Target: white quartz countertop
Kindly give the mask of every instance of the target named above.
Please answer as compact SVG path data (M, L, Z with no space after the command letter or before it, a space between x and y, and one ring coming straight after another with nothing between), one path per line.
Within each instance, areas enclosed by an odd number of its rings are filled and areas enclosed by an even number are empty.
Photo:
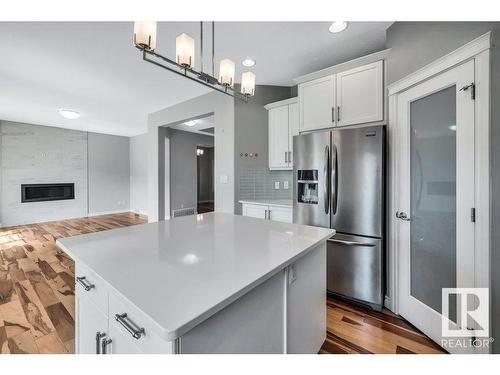
M168 341L179 337L300 257L315 246L333 235L335 231L330 229L271 221L222 213L209 213L177 218L170 220L60 239L56 243L77 262L84 264L109 283L111 287L147 315L158 329L158 334Z
M290 199L254 199L243 199L238 201L240 202L238 203L247 204L268 205L277 206L288 207L292 208L293 204L292 200Z

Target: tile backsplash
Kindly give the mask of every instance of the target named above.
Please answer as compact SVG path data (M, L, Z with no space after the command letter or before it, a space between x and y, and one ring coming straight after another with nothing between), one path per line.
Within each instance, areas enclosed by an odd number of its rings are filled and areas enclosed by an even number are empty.
M240 170L239 186L240 195L239 199L292 199L292 171L270 171L267 166L261 166L259 167L245 167ZM279 182L279 189L277 190L274 188L275 182ZM288 189L284 189L284 182L288 181Z

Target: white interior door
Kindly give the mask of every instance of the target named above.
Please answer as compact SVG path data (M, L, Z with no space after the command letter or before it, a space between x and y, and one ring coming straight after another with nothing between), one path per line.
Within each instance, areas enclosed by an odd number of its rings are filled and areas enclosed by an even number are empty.
M399 254L398 269L400 314L442 346L442 288L474 287L474 224L471 219L471 210L474 206L474 101L471 95L472 88L462 89L474 82L474 61L469 61L424 82L398 95L397 110L401 149L399 175L399 193L398 248ZM468 322L461 322L457 307L458 301L451 301L450 306L450 324L463 328Z

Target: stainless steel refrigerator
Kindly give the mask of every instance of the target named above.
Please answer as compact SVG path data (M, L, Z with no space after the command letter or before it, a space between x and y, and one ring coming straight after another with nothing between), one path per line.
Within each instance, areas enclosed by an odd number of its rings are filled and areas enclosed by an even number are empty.
M385 125L355 128L345 128L324 132L319 132L295 136L293 140L294 164L294 183L293 187L294 203L293 211L294 223L333 228L337 233L327 241L327 289L331 293L366 304L377 310L383 306L385 290L385 140Z

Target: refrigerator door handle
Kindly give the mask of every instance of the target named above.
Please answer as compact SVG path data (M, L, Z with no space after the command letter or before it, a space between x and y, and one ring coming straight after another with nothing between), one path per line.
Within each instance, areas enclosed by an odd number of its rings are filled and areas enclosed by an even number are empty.
M338 160L337 147L334 145L332 145L332 166L331 171L332 201L332 215L335 215L337 211L338 193Z
M329 168L330 152L328 144L325 148L324 163L324 206L325 214L329 214L330 203L329 196L330 196L329 191L329 178L328 174L329 172Z
M336 239L334 239L331 238L326 241L331 242L341 244L349 246L369 247L375 247L375 244L369 243L365 243L353 241L349 241Z

